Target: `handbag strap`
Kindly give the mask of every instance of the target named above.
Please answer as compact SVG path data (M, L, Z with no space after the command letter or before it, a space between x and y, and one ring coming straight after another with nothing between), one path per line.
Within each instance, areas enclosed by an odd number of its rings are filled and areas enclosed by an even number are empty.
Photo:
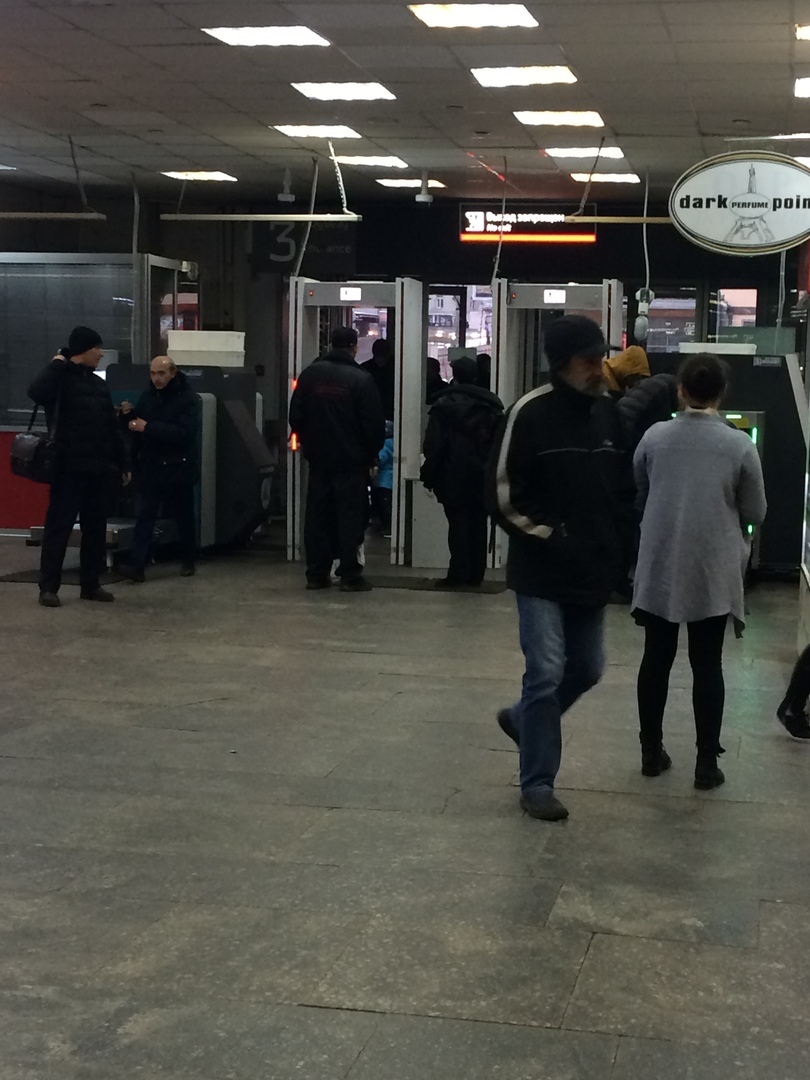
M39 409L39 405L37 403L34 407L28 426L28 432L30 433L36 420L37 414Z

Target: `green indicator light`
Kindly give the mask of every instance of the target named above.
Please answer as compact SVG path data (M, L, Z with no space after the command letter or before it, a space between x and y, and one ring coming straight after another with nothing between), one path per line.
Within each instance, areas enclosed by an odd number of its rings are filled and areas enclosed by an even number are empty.
M751 430L751 435L752 441L756 447L758 443L758 439L759 433L757 427L753 427Z
M748 525L747 530L749 536L753 535L754 531L754 526L752 525Z

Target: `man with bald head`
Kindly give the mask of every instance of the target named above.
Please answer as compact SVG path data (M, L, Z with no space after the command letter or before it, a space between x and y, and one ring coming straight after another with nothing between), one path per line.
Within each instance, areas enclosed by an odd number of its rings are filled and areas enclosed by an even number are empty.
M150 364L150 386L140 397L134 409L126 401L121 408L134 442L133 458L138 498L138 514L130 563L120 568L132 581L142 582L152 546L154 527L162 506L164 515L173 517L177 524L181 554L181 576L192 576L195 572L196 530L194 489L197 479L197 420L199 399L188 385L186 377L168 356L156 356Z

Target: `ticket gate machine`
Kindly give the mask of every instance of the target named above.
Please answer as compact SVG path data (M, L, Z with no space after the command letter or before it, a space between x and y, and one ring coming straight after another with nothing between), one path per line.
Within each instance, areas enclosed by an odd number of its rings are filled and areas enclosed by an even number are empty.
M578 314L588 316L601 325L610 353L620 352L624 347L624 289L620 281L604 279L601 284L537 284L511 283L504 279L497 279L493 285L493 353L492 358L493 388L507 407L529 391L547 381L548 371L542 348L543 333L549 322L562 315Z
M297 276L290 281L289 316L288 391L291 396L301 371L322 354L320 335L322 313L329 309L344 308L346 325L351 323L351 309L358 307L386 308L394 313L393 331L389 330L395 366L394 450L395 454L391 550L391 564L403 565L410 560L413 540L413 501L421 487L419 480L424 411L426 355L426 322L422 284L412 279L400 278L393 282L322 282ZM305 501L306 467L299 449L291 443L288 456L287 483L287 552L289 560L299 560L302 554L302 532ZM436 517L444 520L440 507L436 503L433 509Z

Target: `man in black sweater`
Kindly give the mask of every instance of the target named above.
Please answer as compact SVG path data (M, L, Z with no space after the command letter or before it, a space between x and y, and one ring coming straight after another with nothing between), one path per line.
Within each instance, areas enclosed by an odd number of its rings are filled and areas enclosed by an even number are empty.
M331 351L302 371L290 402L289 421L292 432L299 438L302 451L309 465L304 536L308 589L327 589L331 583L330 570L335 557L341 561L338 570L343 591L357 592L370 590L372 585L363 577L357 551L363 539L367 516L369 473L385 440L385 418L379 394L372 378L356 364L357 332L350 327L341 327L332 332Z
M507 582L517 595L521 646L527 663L520 702L498 714L498 723L520 748L521 806L533 817L554 821L569 816L553 792L561 757L561 717L580 696L600 680L603 668L603 608L626 570L634 530L633 493L629 456L624 449L615 405L605 393L601 364L607 348L600 328L588 318L566 315L550 325L544 341L552 382L527 394L510 408L490 459L490 499L498 521L510 535Z
M186 378L169 356L156 356L150 364L150 387L142 393L134 409L125 401L120 409L134 438L135 479L138 491L138 512L130 563L119 568L133 581L143 582L152 543L154 527L161 508L175 518L180 543L181 576L192 576L195 572L196 528L194 493L198 470L197 455L197 425L199 398L189 386Z
M28 393L36 404L44 406L49 427L56 444L56 472L52 482L41 551L39 604L48 607L61 607L58 595L66 549L78 515L81 528L80 570L81 599L111 603L114 595L100 587L100 574L104 560L107 512L116 479L120 477L126 485L130 480L123 439L106 383L94 373L103 355L103 343L99 333L80 325L71 332L68 346L31 382Z

